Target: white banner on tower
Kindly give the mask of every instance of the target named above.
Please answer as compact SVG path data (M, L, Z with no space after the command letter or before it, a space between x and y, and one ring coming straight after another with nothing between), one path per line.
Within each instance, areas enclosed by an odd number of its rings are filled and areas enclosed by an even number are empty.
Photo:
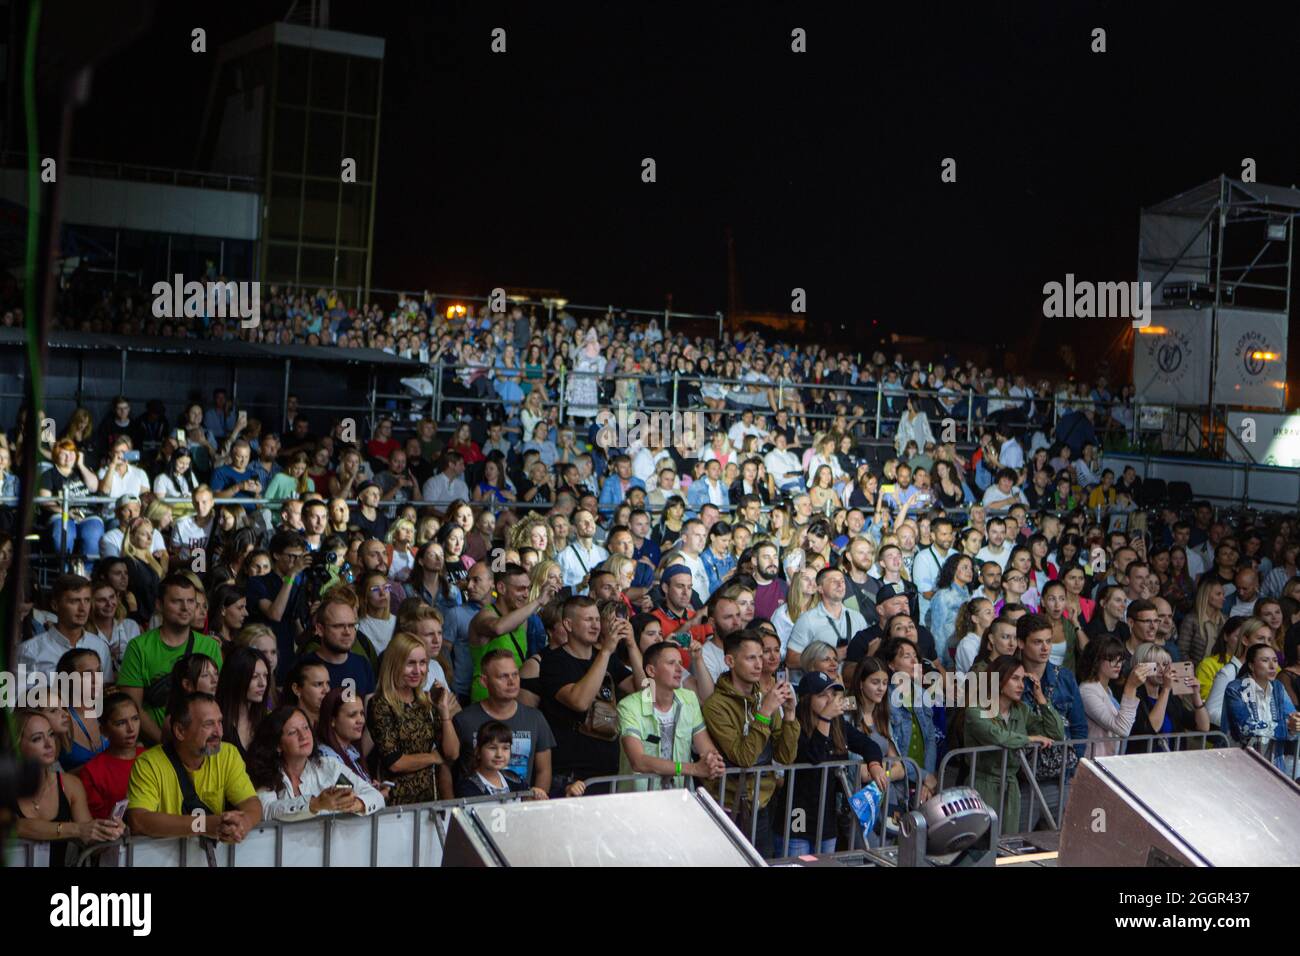
M1213 401L1217 404L1284 409L1286 394L1286 377L1287 319L1285 313L1235 308L1219 309L1218 326L1219 341Z
M1208 392L1211 361L1211 321L1209 309L1153 309L1149 327L1134 329L1134 381L1138 400L1143 404L1183 405L1205 405Z

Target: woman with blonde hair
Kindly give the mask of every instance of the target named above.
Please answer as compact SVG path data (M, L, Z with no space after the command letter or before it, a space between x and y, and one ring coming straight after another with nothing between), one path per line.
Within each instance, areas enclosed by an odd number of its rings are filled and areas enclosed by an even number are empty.
M386 536L388 559L388 578L401 582L408 580L415 564L415 556L413 549L416 536L416 528L414 522L403 518L396 521L391 525Z
M834 682L838 683L842 681L839 659L836 650L829 643L818 640L812 640L800 655L800 670L805 674L817 671L827 674Z
M1226 620L1223 611L1225 596L1223 584L1215 576L1207 575L1198 586L1193 604L1193 610L1184 619L1179 630L1178 647L1184 659L1198 665L1213 645Z
M170 539L173 526L173 522L175 513L173 507L156 498L149 505L144 514L158 531L162 534L165 541Z
M357 629L358 647L353 649L365 657L374 666L389 644L395 631L396 619L391 610L391 585L386 574L381 571L372 571L365 574L360 583L359 595L360 601Z
M772 616L772 623L776 628L781 641L783 659L795 624L801 615L818 604L820 597L816 581L816 572L809 568L804 568L798 573L789 590L786 600Z
M798 534L793 525L788 509L783 505L773 505L768 515L768 536L778 550L778 560L783 560L785 553L796 546Z
M553 586L557 593L563 585L563 572L558 562L548 559L543 559L536 564L530 573L529 602L536 601L545 586L550 582Z
M540 552L544 558L551 559L555 558L550 527L546 519L536 512L531 512L511 527L508 537L508 547L515 550L531 547Z
M389 803L408 804L436 801L441 784L443 793L450 793L450 766L459 756L459 740L450 716L450 697L445 687L436 686L432 699L423 689L428 671L428 653L423 641L408 632L395 634L380 662L376 691L369 701L367 722L374 744L379 777L395 781Z
M69 439L74 442L80 447L86 443L92 438L94 430L93 418L89 410L83 407L77 407L70 417L63 438Z
M237 647L250 647L261 652L267 659L270 666L271 682L272 686L268 692L268 696L272 697L272 704L279 696L272 694L276 684L276 673L279 663L278 643L275 634L268 625L256 623L244 626L234 637L233 644Z
M426 515L419 520L415 542L417 549L435 538L442 523L439 517L432 515Z
M601 565L601 569L609 572L614 575L620 598L627 606L630 614L635 613L626 594L627 590L632 586L632 582L635 576L636 562L621 554L612 555Z

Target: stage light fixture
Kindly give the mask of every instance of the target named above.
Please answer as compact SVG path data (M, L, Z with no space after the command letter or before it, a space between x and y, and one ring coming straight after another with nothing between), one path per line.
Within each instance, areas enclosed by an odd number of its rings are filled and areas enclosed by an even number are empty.
M1270 219L1267 225L1267 239L1271 241L1286 241L1288 233L1288 220L1284 217Z

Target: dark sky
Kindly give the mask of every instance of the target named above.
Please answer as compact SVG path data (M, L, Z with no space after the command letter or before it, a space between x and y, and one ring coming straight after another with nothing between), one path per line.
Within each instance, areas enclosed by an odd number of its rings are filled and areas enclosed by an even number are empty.
M677 309L710 313L727 305L725 229L733 229L744 306L761 310L788 310L792 286L804 287L812 317L865 346L867 324L952 340L1014 345L1020 332L1041 320L1042 284L1070 273L1098 280L1135 279L1138 209L1220 174L1240 175L1242 157L1255 157L1261 182L1298 182L1294 50L1300 17L1297 5L1218 8L1171 2L1032 3L997 0L954 10L873 4L809 11L804 4L620 4L569 12L544 5L387 4L334 0L333 27L387 39L377 210L375 284L470 292L501 285L556 288L575 302L661 308L669 292ZM99 70L90 106L80 115L74 154L188 167L212 66L188 52L190 28L206 25L211 49L288 8L288 2L214 5L161 4L151 29ZM639 162L648 155L657 161L658 183L641 183ZM489 31L507 29L508 54L490 54ZM958 183L940 183L940 160L958 159ZM808 31L808 53L790 53L790 30ZM1090 31L1106 28L1108 52L1090 53Z

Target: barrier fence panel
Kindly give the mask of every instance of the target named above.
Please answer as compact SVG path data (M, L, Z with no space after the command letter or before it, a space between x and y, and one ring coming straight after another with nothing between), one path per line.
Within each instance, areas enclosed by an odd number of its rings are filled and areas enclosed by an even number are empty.
M372 815L331 814L294 822L262 821L238 844L205 844L199 837L164 839L130 836L112 843L84 847L76 854L75 865L182 868L231 867L440 867L450 811L473 804L513 802L528 798L528 794L512 793L493 796L455 799L424 804L387 807ZM68 846L13 840L5 850L6 867L48 866L49 855ZM208 849L212 850L213 863L209 864Z
M1003 834L1020 833L1024 813L1015 822L1004 819L1010 782L1014 777L1020 786L1022 809L1033 826L1035 808L1040 809L1051 830L1059 830L1064 813L1073 772L1064 753L1069 749L1082 756L1093 756L1098 745L1113 746L1122 753L1133 743L1147 743L1146 749L1134 755L1171 750L1193 749L1193 743L1203 749L1213 737L1225 747L1235 746L1223 732L1212 730L1159 734L1066 739L1055 743L1050 747L1034 747L1027 758L1022 750L1015 751L1018 760L1010 760L1011 750L996 745L951 749L941 760L937 776L941 788L956 786L975 787L980 754L1000 754L997 806L992 808L1000 815ZM1037 776L1041 752L1061 748L1063 755L1059 771L1054 771L1055 780L1042 780ZM1056 788L1054 806L1049 806L1041 785L1050 784ZM964 771L957 775L958 759L965 765ZM1165 745L1157 750L1156 741Z

